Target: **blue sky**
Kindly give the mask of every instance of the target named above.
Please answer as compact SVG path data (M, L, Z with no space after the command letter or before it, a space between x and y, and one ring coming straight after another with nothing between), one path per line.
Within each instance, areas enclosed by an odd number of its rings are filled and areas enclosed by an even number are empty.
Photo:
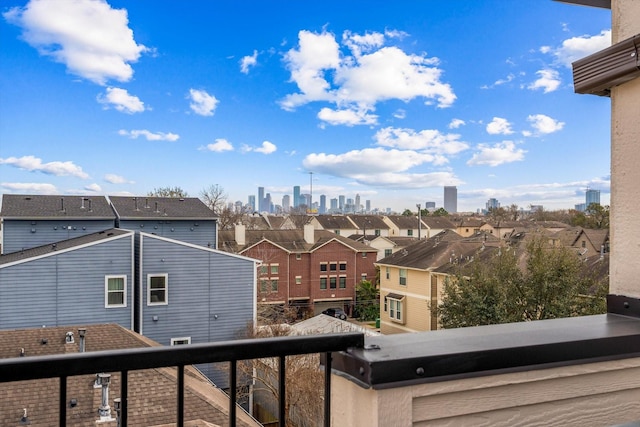
M215 183L224 188L229 200L243 202L262 185L277 204L298 185L308 193L312 171L314 202L319 196L370 199L373 207L400 211L430 201L443 205L443 185L458 186L458 211L475 211L496 197L502 205L542 205L548 210L568 208L583 202L586 187L601 190L601 203L609 204L610 170L610 99L573 93L571 62L610 45L610 11L543 0L370 1L366 2L250 1L241 2L193 0L186 3L151 0L43 0L21 1L1 0L0 29L0 192L19 194L69 194L144 195L158 187L179 186L194 196Z

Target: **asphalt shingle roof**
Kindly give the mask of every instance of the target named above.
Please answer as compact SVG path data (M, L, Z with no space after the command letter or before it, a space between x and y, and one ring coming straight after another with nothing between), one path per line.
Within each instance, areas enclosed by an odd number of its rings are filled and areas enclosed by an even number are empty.
M139 219L215 219L216 215L198 198L145 197L108 196L119 218L124 220Z
M106 219L115 220L115 215L105 196L79 196L29 195L4 194L2 197L2 209L0 216L6 219L28 219L32 220L55 219L59 219L63 218L70 219Z

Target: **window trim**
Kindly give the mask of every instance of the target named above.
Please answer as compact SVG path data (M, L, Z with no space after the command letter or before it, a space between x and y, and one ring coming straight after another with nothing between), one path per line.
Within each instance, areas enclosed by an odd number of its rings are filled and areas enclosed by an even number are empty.
M154 273L150 274L147 274L147 306L153 306L168 305L168 273ZM156 277L164 277L164 288L165 296L164 301L160 302L151 302L151 279Z
M407 269L400 268L399 271L399 285L403 286L407 286L407 278L408 274L407 273Z
M346 289L347 280L347 276L345 275L340 275L338 281L338 288L341 289Z
M389 310L389 319L393 322L403 324L405 323L405 319L404 312L405 311L404 304L404 296L398 295L388 295L384 298L387 300L388 298Z
M329 279L329 289L337 289L337 276L330 276Z
M302 283L302 276L295 276L295 284L297 285L301 285Z
M279 273L279 263L273 263L269 265L269 274L272 275L278 275Z
M328 286L328 283L327 276L321 276L320 279L320 290L327 290ZM324 288L323 285L323 279L324 281Z
M127 307L127 275L105 275L105 308L118 308ZM109 291L109 279L123 279L123 291ZM112 292L122 292L123 296L123 304L109 304L109 294Z

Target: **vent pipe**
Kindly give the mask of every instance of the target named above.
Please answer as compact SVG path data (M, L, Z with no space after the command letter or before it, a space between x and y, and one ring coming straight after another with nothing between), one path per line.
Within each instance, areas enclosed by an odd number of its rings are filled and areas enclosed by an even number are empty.
M65 211L64 204L64 198L62 198L60 199L61 203L61 211Z
M134 197L134 209L135 211L139 211L138 205L138 201L137 197Z
M102 421L103 420L111 420L111 411L110 407L108 403L109 399L109 386L111 374L107 373L101 373L97 375L98 384L102 387L101 401L101 405L99 407L98 413Z
M85 209L85 204L84 206L85 198L86 197L81 197L81 205L80 209Z
M85 353L85 341L86 329L82 328L80 329L78 329L78 333L80 341L79 342L79 352L83 353L84 351Z

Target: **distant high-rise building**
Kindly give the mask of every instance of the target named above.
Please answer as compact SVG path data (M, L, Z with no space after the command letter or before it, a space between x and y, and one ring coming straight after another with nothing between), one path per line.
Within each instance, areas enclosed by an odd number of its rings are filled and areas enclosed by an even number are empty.
M582 204L576 204L575 206L575 210L579 212L583 212L586 211L586 204L584 203L580 203Z
M588 208L590 204L594 203L600 205L600 190L587 189L586 191L585 200L587 209Z
M248 198L248 205L250 212L255 212L256 210L256 200L255 195L249 195Z
M360 195L358 194L356 194L354 206L354 211L356 212L360 212L361 210L361 204Z
M371 202L370 200L366 200L365 202L366 210L367 213L371 212Z
M332 213L337 211L338 209L338 200L337 198L334 198L330 199L330 209Z
M326 195L320 195L320 203L318 213L321 214L325 214L327 209L326 206Z
M457 186L444 186L444 209L449 213L457 213Z
M268 210L268 205L265 204L265 202L264 187L258 187L258 201L257 199L258 206L258 210L259 212L263 212Z
M303 202L301 202L300 193L300 186L294 186L293 189L293 207L296 208Z
M282 208L285 213L289 212L290 210L290 196L288 195L284 195L282 199Z
M436 206L436 203L434 202L425 202L425 209L430 210L428 209L432 209L435 210Z
M263 211L265 212L272 213L273 211L273 205L270 193L267 193L264 199L264 207Z
M488 211L492 209L496 209L500 207L500 204L498 200L494 198L491 198L487 201L486 206L486 210Z
M344 195L340 195L338 198L338 208L340 211L344 211L345 203L345 197Z

